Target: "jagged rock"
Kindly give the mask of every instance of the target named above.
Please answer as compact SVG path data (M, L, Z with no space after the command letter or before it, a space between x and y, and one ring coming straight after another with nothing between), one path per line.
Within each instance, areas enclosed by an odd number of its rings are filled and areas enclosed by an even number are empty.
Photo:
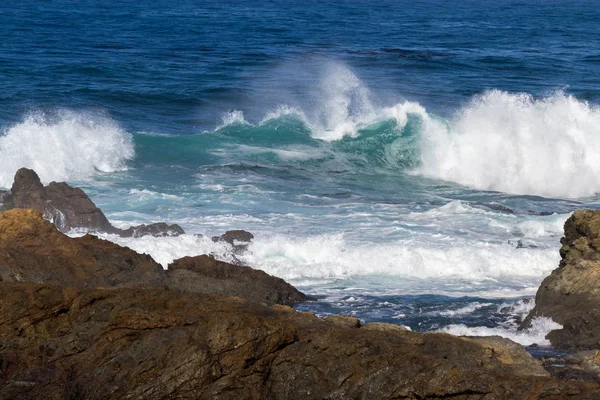
M584 210L578 210L565 223L565 235L561 240L562 247L560 251L561 259L559 266L542 283L536 295L536 305L524 322L523 327L528 327L532 318L542 316L551 318L556 322L563 325L563 329L550 331L547 337L553 345L560 348L584 350L600 348L600 211Z
M445 334L427 334L398 330L349 329L324 320L294 312L266 307L227 296L205 296L176 293L158 289L77 290L27 283L0 283L0 399L120 399L127 398L142 399L422 399L451 398L460 400L551 399L597 399L600 395L600 385L555 380L535 367L535 360L520 347L510 347L507 340L458 338Z
M229 230L231 231L226 231L226 233L220 236L215 236L211 238L215 242L223 241L233 246L233 254L240 254L246 251L249 244L255 236L251 233L244 230Z
M14 209L0 213L0 276L4 282L24 282L45 283L63 286L82 287L116 287L152 285L162 285L164 274L164 269L148 255L142 255L128 249L90 235L79 238L71 238L58 231L54 225L42 218L40 211L29 209Z
M39 210L45 218L53 222L59 230L66 232L77 228L81 228L97 232L116 234L126 237L139 237L147 235L160 236L175 236L185 233L180 226L161 223L132 227L126 230L122 230L112 226L103 213L80 188L75 188L63 182L51 182L48 186L44 187L35 171L26 168L22 168L17 171L11 191L4 198L4 209L21 208L29 208Z
M169 264L167 272L168 279L167 284L169 288L174 291L209 294L227 294L244 298L250 301L268 304L292 305L297 302L315 300L300 292L282 279L269 275L265 272L248 267L235 265L219 261L207 255L192 257L184 257Z

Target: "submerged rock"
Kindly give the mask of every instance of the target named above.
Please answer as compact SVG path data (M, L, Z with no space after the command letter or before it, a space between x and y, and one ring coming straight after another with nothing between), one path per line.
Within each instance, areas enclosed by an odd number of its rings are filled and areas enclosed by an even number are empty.
M170 225L163 222L159 222L148 225L133 226L129 228L118 232L121 237L132 237L137 238L149 235L156 237L178 236L186 233L179 225L175 224Z
M41 212L45 218L53 222L59 230L65 232L80 228L96 232L118 234L123 237L139 237L147 235L158 236L175 236L185 233L179 225L169 225L165 223L158 223L134 227L124 230L112 226L104 214L80 188L75 188L63 182L52 182L44 187L35 171L25 168L20 168L17 172L10 192L3 197L4 209L23 208L35 209Z
M560 251L561 259L559 266L542 283L536 295L536 305L524 322L523 327L528 327L533 317L549 317L559 324L563 325L563 329L551 331L547 336L551 343L558 348L575 349L579 350L600 348L600 211L584 210L578 210L565 223L565 235L561 240L562 247Z
M167 284L170 290L185 292L211 294L227 294L244 298L257 303L289 305L299 302L315 300L299 291L290 284L279 278L270 275L262 271L248 267L235 265L219 261L207 255L192 257L184 257L169 264L167 272L168 277Z

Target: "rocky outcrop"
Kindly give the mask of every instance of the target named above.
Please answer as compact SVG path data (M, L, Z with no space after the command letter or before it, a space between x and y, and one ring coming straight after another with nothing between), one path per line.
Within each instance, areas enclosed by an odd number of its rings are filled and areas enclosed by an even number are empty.
M560 348L584 350L600 348L600 211L584 210L578 210L565 223L565 235L561 240L562 247L560 251L561 259L559 266L542 283L536 295L536 305L524 322L524 326L530 324L531 319L540 316L552 318L556 322L562 325L563 329L551 331L547 336L553 345Z
M169 264L167 272L167 285L171 290L183 292L225 294L241 297L253 302L271 304L293 305L294 303L313 300L280 278L274 277L262 271L248 267L235 265L219 261L207 255L192 257L184 257Z
M28 209L13 209L0 214L0 278L6 282L29 282L76 287L125 287L149 285L163 285L164 269L148 255L142 255L128 249L90 235L79 238L71 238L58 231L54 225L42 218L40 211Z
M162 236L175 236L184 233L183 229L177 225L170 225L163 223L159 223L134 227L124 230L112 226L104 214L89 198L81 188L75 188L63 182L52 182L44 187L35 171L26 168L22 168L17 171L11 191L3 197L3 209L26 208L39 210L45 218L53 222L60 231L67 232L73 229L82 228L90 231L117 234L126 237L140 237L145 235Z
M175 293L159 289L76 290L28 283L0 283L0 399L124 399L326 399L510 399L597 399L600 395L600 386L554 380L521 348L506 346L506 339L480 340L454 337L446 334L426 334L394 329L368 329L343 326L281 306L271 308L225 296L205 296Z
M253 268L237 266L216 260L209 256L186 257L172 263L167 272L148 255L139 254L132 250L90 235L79 238L71 238L58 231L54 225L42 218L39 211L28 209L14 209L0 214L0 280L6 282L25 282L42 283L66 287L101 287L105 288L128 287L166 286L173 291L203 294L226 294L269 305L276 304L288 305L313 299L305 295L283 280Z
M0 214L0 399L162 399L167 398L190 399L426 399L444 398L465 399L597 399L600 395L600 385L554 380L522 347L502 338L460 338L441 333L423 334L385 323L361 324L357 318L334 316L323 320L310 313L299 313L284 305L266 306L275 302L287 303L304 297L289 285L262 272L217 261L208 256L184 258L173 263L168 273L149 257L89 235L76 239L65 236L35 210L14 209ZM199 291L193 283L211 283ZM208 294L216 292L237 295Z

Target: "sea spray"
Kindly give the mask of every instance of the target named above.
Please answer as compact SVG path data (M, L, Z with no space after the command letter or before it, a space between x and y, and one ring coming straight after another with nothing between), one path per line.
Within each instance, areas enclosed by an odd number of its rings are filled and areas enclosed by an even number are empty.
M416 170L422 175L454 182L481 190L493 190L516 194L530 194L552 197L578 198L600 193L600 182L597 178L600 173L600 109L565 93L559 92L544 98L536 98L524 93L513 94L494 89L474 98L450 121L448 131L425 129L421 132L421 153L422 165Z
M37 172L43 182L84 180L93 176L95 172L111 172L124 169L127 161L134 157L134 145L131 136L119 127L117 123L102 113L82 112L62 109L53 113L35 112L30 113L20 122L6 129L0 136L0 187L11 187L15 172L22 167L32 168Z

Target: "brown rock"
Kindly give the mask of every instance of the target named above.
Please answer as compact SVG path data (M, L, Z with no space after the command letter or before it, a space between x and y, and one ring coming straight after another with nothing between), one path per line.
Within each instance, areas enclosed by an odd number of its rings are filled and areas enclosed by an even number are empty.
M525 359L535 362L523 349L518 358L503 345L442 334L425 334L406 331L388 331L344 328L333 323L297 313L269 308L224 296L204 296L174 293L159 289L78 290L26 283L0 283L0 399L124 399L326 399L433 399L450 398L462 400L600 398L600 385L560 381L549 377L532 374L525 368L514 367Z
M44 187L35 171L24 168L17 170L11 192L3 197L4 209L21 208L28 208L35 209L41 212L45 218L53 222L60 231L67 232L73 229L80 228L96 232L119 234L124 237L139 237L147 235L160 236L175 236L185 233L180 226L161 223L132 227L126 230L122 230L112 226L103 213L80 188L75 188L63 182L51 182L48 186Z
M207 255L192 257L186 257L176 260L168 266L167 276L168 276L167 284L170 289L175 291L208 294L226 294L241 297L253 302L271 304L291 305L297 302L315 300L300 292L282 279L269 275L265 272L248 267L235 265L219 261Z
M553 345L560 348L584 350L600 348L600 211L584 210L578 210L565 222L565 235L561 240L562 246L560 253L562 258L558 268L553 271L542 283L536 295L536 303L535 307L525 320L523 326L528 326L532 318L542 316L551 318L556 322L563 325L563 329L551 331L547 336Z
M333 315L325 317L325 320L334 324L340 327L353 328L360 328L361 324L359 319L355 317L340 315Z
M58 231L54 225L43 219L39 211L28 209L13 209L0 214L0 278L6 282L23 282L46 283L63 286L82 287L117 287L147 285L161 285L164 277L163 268L147 255L141 255L129 249L90 235L79 238L71 238Z

